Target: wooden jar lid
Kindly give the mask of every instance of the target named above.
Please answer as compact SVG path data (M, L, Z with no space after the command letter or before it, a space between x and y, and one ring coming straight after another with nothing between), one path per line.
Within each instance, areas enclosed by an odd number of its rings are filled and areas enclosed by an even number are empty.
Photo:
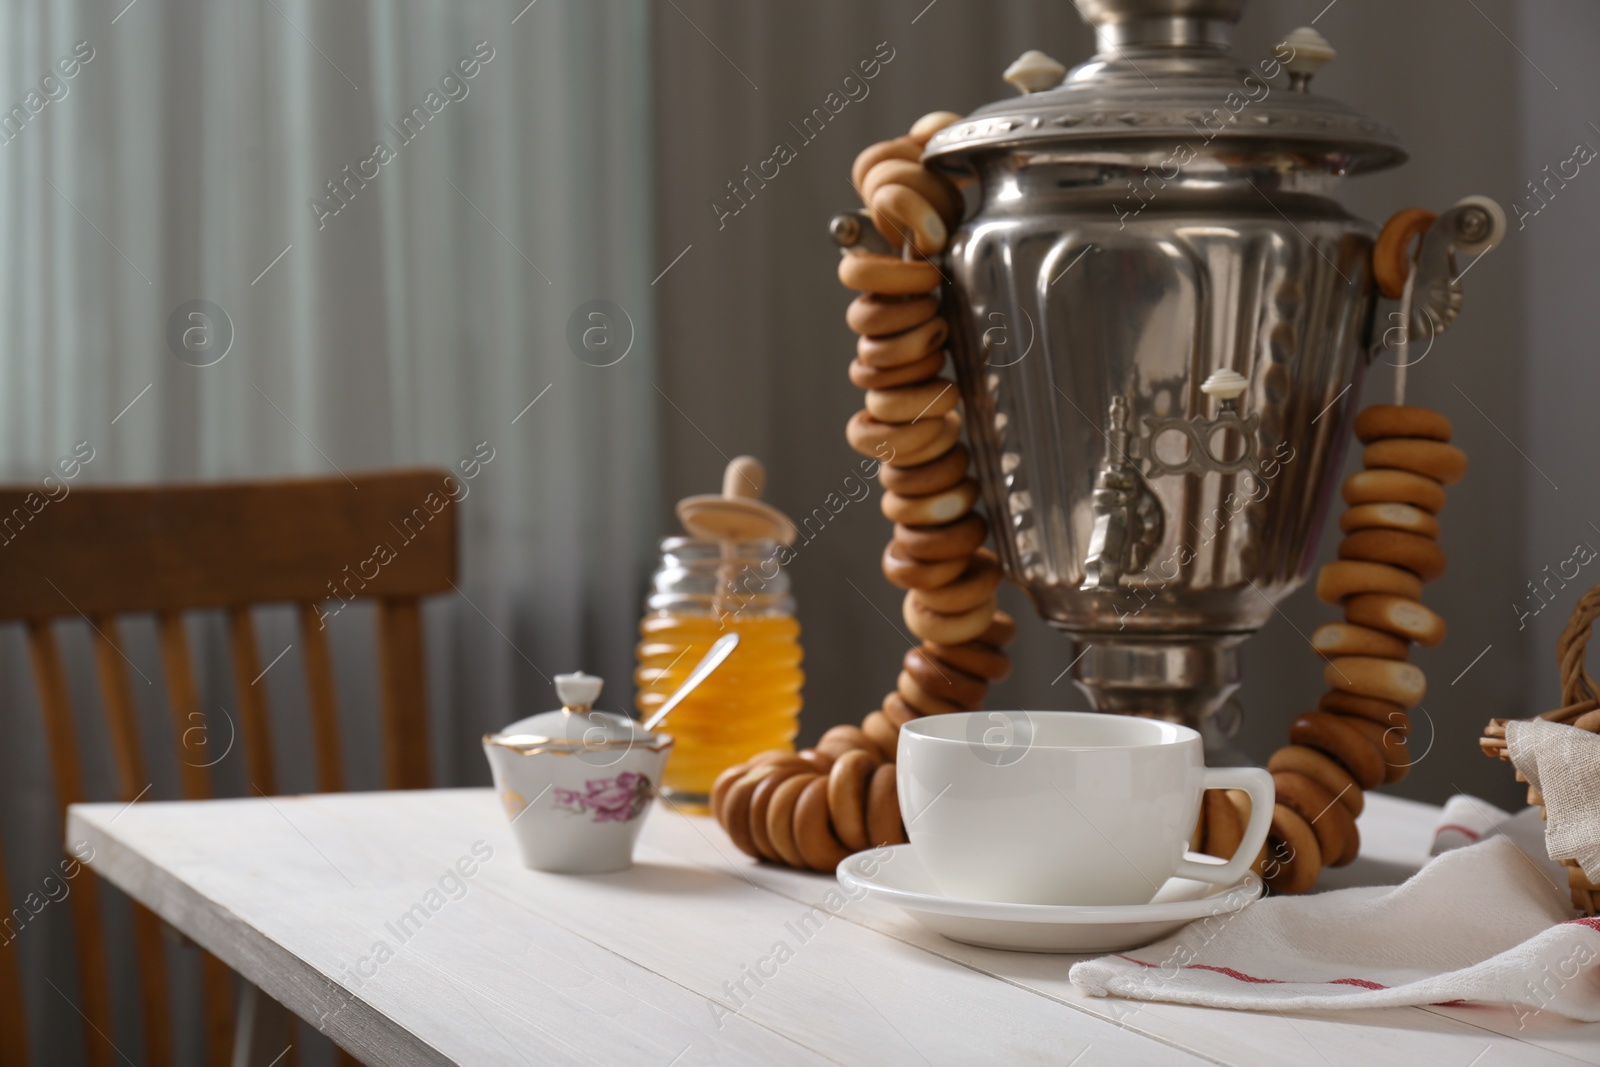
M798 534L790 519L780 511L760 500L765 481L764 467L755 457L739 455L725 468L722 495L705 494L687 497L677 503L676 512L685 529L696 539L711 541L739 541L769 539L785 545L793 543Z

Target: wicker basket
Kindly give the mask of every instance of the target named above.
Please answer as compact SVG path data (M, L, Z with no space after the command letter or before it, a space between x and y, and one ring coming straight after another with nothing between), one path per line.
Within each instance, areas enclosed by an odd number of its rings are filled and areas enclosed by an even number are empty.
M1539 717L1546 720L1566 724L1595 733L1600 733L1600 689L1585 668L1585 651L1596 619L1600 617L1600 583L1580 598L1557 644L1557 655L1561 678L1561 707ZM1566 864L1573 905L1586 915L1593 916L1600 910L1600 886L1592 885L1574 861L1568 860ZM1486 728L1480 743L1485 754L1509 761L1505 719L1493 719ZM1543 799L1538 790L1530 785L1527 802L1543 807ZM1526 778L1518 771L1516 779L1525 783Z

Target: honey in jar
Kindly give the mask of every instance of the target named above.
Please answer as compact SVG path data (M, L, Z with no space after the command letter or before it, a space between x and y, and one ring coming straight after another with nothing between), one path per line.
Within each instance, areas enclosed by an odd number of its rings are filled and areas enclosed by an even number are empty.
M721 771L765 750L792 748L802 702L802 651L786 574L776 564L777 545L772 541L741 542L727 555L718 544L673 537L663 543L661 563L641 626L636 675L638 711L646 719L678 688L716 639L732 631L741 641L728 660L677 707L662 728L676 740L664 777L663 789L679 808L704 811L713 781Z
M722 496L693 497L680 502L678 513L693 536L665 539L640 628L636 675L638 712L646 719L678 688L717 639L732 632L741 640L727 660L671 713L661 729L676 739L663 780L663 791L682 811L707 811L710 790L718 773L763 751L792 748L802 702L802 653L788 576L783 567L794 529L785 516L758 500L763 478L759 463L743 456L729 464Z

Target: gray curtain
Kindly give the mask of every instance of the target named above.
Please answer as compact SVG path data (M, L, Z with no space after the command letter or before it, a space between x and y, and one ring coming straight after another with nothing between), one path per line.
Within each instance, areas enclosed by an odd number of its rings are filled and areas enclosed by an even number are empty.
M488 782L477 738L486 730L555 704L547 676L581 667L615 680L608 706L627 706L633 632L656 516L651 281L658 271L650 204L649 11L643 2L314 3L308 0L81 2L18 0L0 21L0 99L22 109L0 138L0 477L34 482L81 440L95 450L78 483L235 479L456 463L492 454L461 500L461 592L427 608L435 779L444 785ZM0 835L18 899L56 863L54 796L22 640L11 626L0 637ZM44 980L75 990L67 912L52 907L19 936L37 1062L74 1062L82 1022ZM352 783L378 786L372 619L352 608L332 623ZM176 770L152 625L136 620L126 630L145 722L155 798L176 796ZM297 647L268 674L284 790L312 789ZM84 633L63 623L92 787L99 800L115 795ZM197 622L208 706L232 708L224 650L214 619ZM569 323L593 300L610 301L612 349L571 345ZM260 627L263 663L296 640L287 612L268 612ZM118 1045L138 1053L131 987L117 988ZM223 792L247 792L235 754L217 767ZM113 935L115 974L131 977L125 931Z
M734 5L707 0L678 0L656 19L656 113L660 139L657 202L662 249L695 248L662 284L663 387L680 410L662 410L667 499L713 486L723 455L749 451L769 461L769 496L793 514L810 513L853 468L842 427L862 398L844 375L854 342L842 319L849 295L833 280L837 254L825 235L828 216L857 202L846 180L854 153L936 108L963 112L1012 92L999 75L1024 49L1039 48L1071 66L1092 52L1092 34L1065 0L960 0ZM1553 637L1580 589L1574 586L1522 633L1510 609L1543 563L1567 559L1583 525L1574 514L1555 523L1553 508L1595 499L1594 436L1584 397L1557 384L1590 345L1588 286L1595 193L1576 188L1562 196L1583 201L1540 232L1565 258L1562 288L1548 291L1526 234L1515 234L1466 277L1466 307L1459 323L1410 377L1409 398L1449 414L1473 467L1442 518L1451 572L1426 595L1452 628L1446 644L1413 657L1427 673L1431 692L1417 726L1421 761L1393 792L1438 802L1459 788L1511 805L1520 795L1505 766L1481 757L1475 739L1488 718L1553 708ZM1445 0L1410 3L1261 1L1249 4L1235 44L1241 57L1266 56L1287 31L1313 20L1341 54L1317 76L1317 89L1396 125L1413 156L1404 168L1349 182L1343 196L1354 212L1380 223L1403 206L1442 207L1477 192L1509 205L1543 163L1566 158L1584 130L1583 54L1598 43L1593 15L1584 5ZM878 558L890 529L873 502L850 505L804 548L792 569L809 666L802 741L839 722L855 722L891 688L907 642L897 630L900 594L880 577ZM1336 614L1303 589L1247 647L1242 748L1260 760L1284 743L1288 721L1316 703L1322 667L1302 637ZM989 707L1072 708L1086 705L1060 674L1072 659L1067 647L1012 589L1006 604L1021 624L1012 681L991 690ZM775 140L800 141L789 125L807 114L883 41L895 51L862 100L853 100L731 218L728 182L772 155ZM1569 475L1556 495L1516 450L1520 447L1547 470L1565 461ZM1556 94L1518 53L1518 47L1565 72ZM1531 292L1541 292L1540 340L1524 339ZM1368 402L1390 395L1390 371L1368 376ZM1523 130L1552 128L1530 160ZM1322 559L1332 558L1338 530L1323 536ZM1530 407L1530 390L1543 380L1545 402ZM1539 26L1546 42L1521 39Z

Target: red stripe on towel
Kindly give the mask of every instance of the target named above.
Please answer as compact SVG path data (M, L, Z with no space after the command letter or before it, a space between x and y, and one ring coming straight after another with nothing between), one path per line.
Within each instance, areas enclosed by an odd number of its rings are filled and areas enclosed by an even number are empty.
M1284 980L1251 976L1227 967L1199 964L1179 965L1185 969L1196 969L1209 971L1221 974L1239 981L1255 984L1331 984L1350 985L1373 990L1379 990L1389 988L1384 985L1360 978L1344 978L1320 982L1307 980ZM1117 957L1147 968L1155 968L1161 966L1117 953Z
M1448 824L1440 826L1436 829L1435 834L1436 838L1447 831L1455 831L1465 836L1471 840L1476 841L1482 838L1480 832L1471 829L1467 827L1456 824Z
M1594 917L1587 917L1568 920L1563 924L1571 924L1585 926L1600 932L1600 918Z

